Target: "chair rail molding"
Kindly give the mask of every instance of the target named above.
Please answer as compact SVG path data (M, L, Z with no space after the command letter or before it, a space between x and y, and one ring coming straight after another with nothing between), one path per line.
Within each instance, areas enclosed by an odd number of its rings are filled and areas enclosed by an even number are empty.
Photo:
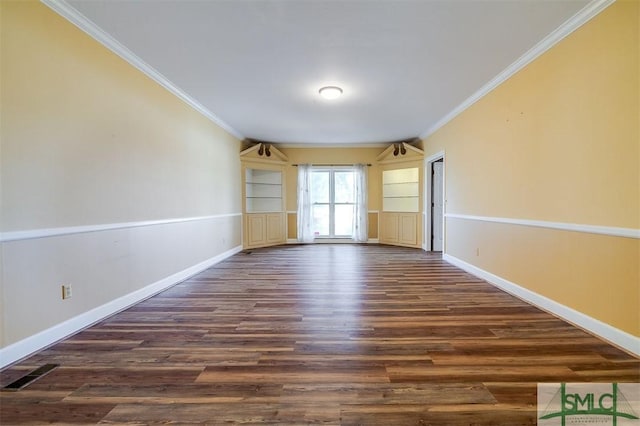
M243 213L228 213L226 214L220 214L204 216L165 219L157 220L128 222L107 224L88 225L67 227L48 228L6 232L0 233L0 242L7 242L31 239L43 238L93 232L131 228L149 226L162 225L186 222L208 220L229 217L241 216Z
M628 238L640 239L640 229L604 226L572 223L510 218L470 215L450 213L445 213L446 218L467 220L488 222L545 228L569 231L604 235Z

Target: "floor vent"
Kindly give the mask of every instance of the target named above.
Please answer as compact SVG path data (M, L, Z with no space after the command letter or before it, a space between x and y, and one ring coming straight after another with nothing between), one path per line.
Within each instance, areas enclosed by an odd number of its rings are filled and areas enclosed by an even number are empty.
M22 377L16 380L3 388L1 389L4 391L16 391L20 390L24 388L31 383L45 375L60 365L58 364L46 364L42 366Z

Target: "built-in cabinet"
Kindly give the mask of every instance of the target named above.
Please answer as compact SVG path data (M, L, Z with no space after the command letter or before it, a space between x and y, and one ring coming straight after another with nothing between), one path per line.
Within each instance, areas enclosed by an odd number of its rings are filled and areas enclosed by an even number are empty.
M423 168L422 164L423 154L422 150L405 143L398 143L390 146L377 159L382 171L382 210L380 214L380 230L379 243L422 248L423 210Z
M285 243L286 239L286 222L284 176L284 168L287 163L287 157L274 147L267 144L260 143L244 150L241 154L243 185L243 245L245 249L269 246Z
M284 229L283 216L281 213L252 213L246 215L245 228L245 248L252 248L278 244L284 243L283 233Z

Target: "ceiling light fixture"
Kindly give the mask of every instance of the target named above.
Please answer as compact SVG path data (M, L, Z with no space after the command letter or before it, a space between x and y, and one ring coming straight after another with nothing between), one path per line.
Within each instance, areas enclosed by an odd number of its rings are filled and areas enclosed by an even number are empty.
M341 96L343 94L343 90L339 87L335 86L326 86L319 89L319 94L324 98L328 100L332 100L337 98Z

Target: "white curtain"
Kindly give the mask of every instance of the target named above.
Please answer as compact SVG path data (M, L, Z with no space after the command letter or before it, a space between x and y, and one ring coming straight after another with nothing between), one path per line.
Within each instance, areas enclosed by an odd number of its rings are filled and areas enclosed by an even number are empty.
M314 235L312 227L311 183L311 165L307 164L300 164L298 167L298 180L297 203L297 239L299 242L310 243L314 241Z
M355 202L353 220L353 232L352 239L356 242L368 242L368 207L367 194L368 166L364 164L357 164L354 168L355 196Z

